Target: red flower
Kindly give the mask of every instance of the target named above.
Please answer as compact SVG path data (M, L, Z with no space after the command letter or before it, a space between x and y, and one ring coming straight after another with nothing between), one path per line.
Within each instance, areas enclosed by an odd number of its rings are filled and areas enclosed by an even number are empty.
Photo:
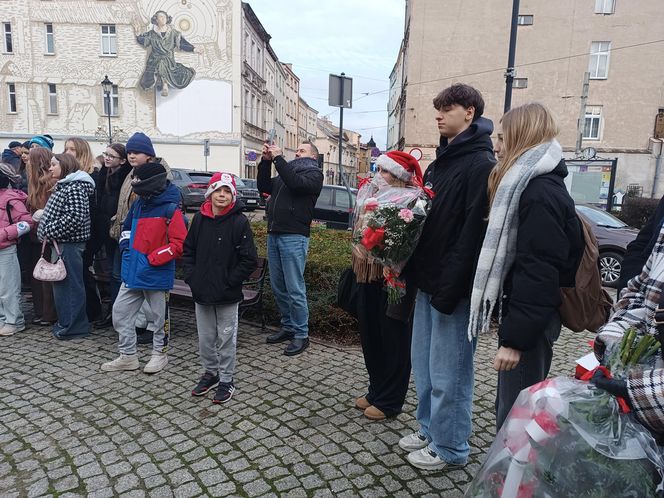
M548 412L543 411L534 416L534 420L549 436L553 436L557 434L560 430L555 416Z
M385 229L383 228L374 229L368 226L363 232L363 236L361 240L361 244L368 250L371 251L375 247L381 245L383 241L385 233Z

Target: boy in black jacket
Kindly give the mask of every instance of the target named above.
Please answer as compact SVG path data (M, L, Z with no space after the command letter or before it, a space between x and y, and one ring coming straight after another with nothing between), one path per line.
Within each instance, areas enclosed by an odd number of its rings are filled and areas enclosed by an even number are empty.
M218 385L213 404L229 402L234 392L233 376L235 368L236 344L238 322L238 306L242 299L242 282L257 268L257 254L249 221L242 213L243 204L237 200L237 192L234 177L228 173L216 173L211 179L205 195L206 200L194 217L184 244L182 261L185 273L185 281L191 288L195 306L201 361L205 371L197 386L192 391L192 396L202 396Z

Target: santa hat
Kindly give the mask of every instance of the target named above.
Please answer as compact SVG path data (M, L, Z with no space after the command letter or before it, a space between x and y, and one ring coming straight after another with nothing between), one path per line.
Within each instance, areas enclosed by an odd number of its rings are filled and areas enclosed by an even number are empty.
M422 174L419 163L416 158L409 154L401 151L391 151L381 155L377 158L376 163L381 169L387 171L399 179L405 182L412 182L421 186Z
M232 196L232 202L236 201L237 192L236 183L234 178L232 174L224 172L215 173L209 181L208 188L205 194L205 198L208 199L213 192L224 186L228 187L230 189Z

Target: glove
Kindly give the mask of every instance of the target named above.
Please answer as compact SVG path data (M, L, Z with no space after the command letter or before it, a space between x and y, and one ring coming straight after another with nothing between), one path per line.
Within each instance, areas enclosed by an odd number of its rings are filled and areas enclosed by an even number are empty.
M604 390L610 394L624 399L630 405L626 381L624 380L612 378L610 379L606 377L604 371L598 368L593 375L590 382L598 388Z
M36 211L35 212L32 216L32 218L35 222L39 222L41 219L43 215L44 211L43 209L40 209Z
M29 224L24 221L23 221L16 223L16 225L18 234L18 238L30 232L31 229Z

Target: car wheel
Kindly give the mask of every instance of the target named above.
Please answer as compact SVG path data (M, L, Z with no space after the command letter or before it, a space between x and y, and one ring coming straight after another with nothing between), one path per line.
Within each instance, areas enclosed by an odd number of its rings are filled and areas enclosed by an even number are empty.
M623 256L620 254L613 252L605 252L600 254L599 259L599 267L602 285L609 287L615 287L620 276Z

